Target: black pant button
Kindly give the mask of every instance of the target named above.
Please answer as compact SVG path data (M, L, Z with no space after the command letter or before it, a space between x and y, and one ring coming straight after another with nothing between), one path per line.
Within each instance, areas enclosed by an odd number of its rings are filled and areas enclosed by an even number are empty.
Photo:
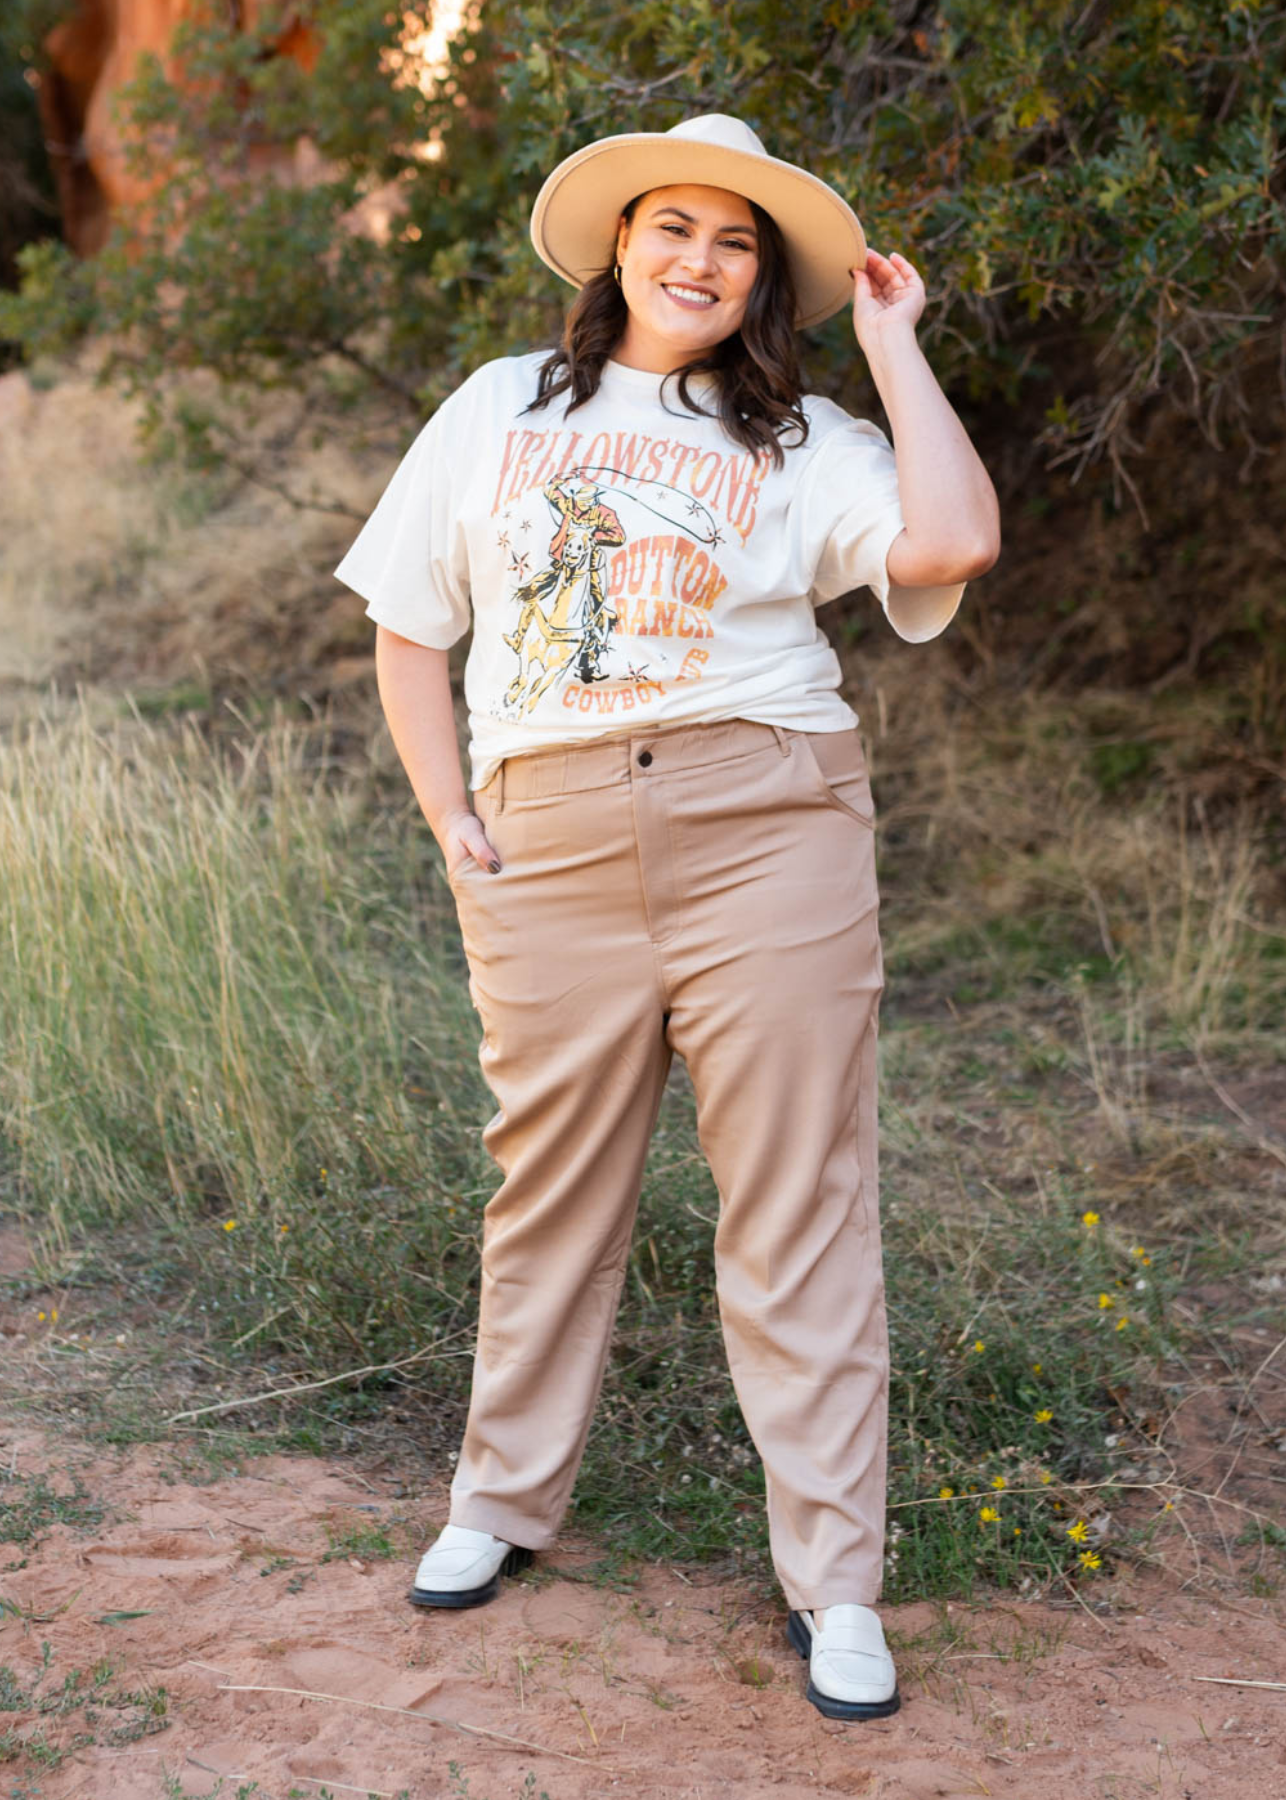
M650 765L653 759L651 751L645 749L639 753L637 760L640 765L645 766Z

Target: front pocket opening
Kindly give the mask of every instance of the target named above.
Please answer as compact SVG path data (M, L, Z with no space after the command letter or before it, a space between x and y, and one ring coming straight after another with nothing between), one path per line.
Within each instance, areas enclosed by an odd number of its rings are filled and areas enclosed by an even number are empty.
M874 809L870 794L869 780L863 759L858 767L830 773L823 767L811 739L803 733L797 735L796 742L802 751L808 770L813 777L815 787L834 808L869 829L874 828ZM857 805L845 797L842 788L848 788L852 793Z

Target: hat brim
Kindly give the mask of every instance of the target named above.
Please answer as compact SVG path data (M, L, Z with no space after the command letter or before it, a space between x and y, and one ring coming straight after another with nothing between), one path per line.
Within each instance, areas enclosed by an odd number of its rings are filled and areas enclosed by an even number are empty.
M619 215L630 199L646 190L683 183L717 186L743 195L769 212L783 235L797 291L796 329L817 325L853 301L851 268L865 268L867 242L856 214L832 188L810 173L780 159L667 133L638 133L605 137L570 155L551 172L540 189L531 216L531 239L538 255L557 274L577 288L613 263Z

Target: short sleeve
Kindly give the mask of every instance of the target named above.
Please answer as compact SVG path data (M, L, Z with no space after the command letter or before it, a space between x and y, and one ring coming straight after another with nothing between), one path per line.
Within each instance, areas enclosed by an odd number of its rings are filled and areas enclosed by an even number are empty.
M333 574L367 601L366 615L394 632L429 648L448 648L467 632L471 619L468 545L458 488L464 462L456 428L459 390L443 403L413 441L366 522Z
M889 582L886 559L893 541L905 527L900 503L895 452L885 433L871 421L848 419L823 437L805 470L801 493L807 549L814 559L813 601L820 604L865 585L875 593L895 632L909 642L924 642L941 633L957 611L966 583L924 588L900 587Z

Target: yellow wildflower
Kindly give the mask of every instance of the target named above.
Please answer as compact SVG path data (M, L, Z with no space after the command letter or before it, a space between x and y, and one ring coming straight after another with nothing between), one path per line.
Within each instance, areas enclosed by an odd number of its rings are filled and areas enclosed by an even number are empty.
M992 1478L990 1484L994 1490L1001 1490L1007 1486L1005 1477L1001 1475L997 1475Z
M1104 1292L1100 1292L1098 1305L1100 1309L1104 1309L1109 1308L1115 1304L1115 1297Z
M949 1486L944 1486L939 1489L939 1498L945 1500L954 1497L954 1489Z
M1092 1228L1100 1223L1100 1216L1096 1211L1088 1210L1082 1214L1082 1224L1088 1228Z
M44 1322L48 1316L43 1310L38 1313L38 1322Z
M1066 1534L1077 1542L1083 1542L1088 1536L1088 1528L1083 1521L1078 1520L1066 1528Z
M1030 1365L1034 1374L1041 1374L1043 1365L1041 1363L1037 1362Z
M1050 1484L1053 1478L1051 1473L1047 1471L1041 1471L1039 1475L1040 1481L1044 1484Z
M1131 1254L1136 1257L1142 1258L1146 1254L1143 1247L1139 1245L1135 1245L1131 1247Z
M986 1523L999 1521L1000 1515L998 1510L990 1506L985 1506L980 1509L978 1516L980 1523Z
M51 1322L57 1322L59 1315L57 1307L51 1309L50 1316Z
M233 1231L237 1226L237 1222L234 1218L224 1221L223 1228L227 1233Z
M985 1344L983 1340L978 1339L974 1341L972 1348L975 1353L982 1353L985 1349Z
M1053 1415L1052 1410L1048 1408L1041 1408L1035 1412L1034 1417L1035 1421L1039 1423L1047 1423L1052 1421Z
M1129 1319L1127 1315L1122 1315L1115 1321L1115 1329L1119 1331L1127 1327L1129 1323Z
M1101 1565L1101 1558L1091 1550L1081 1552L1078 1558L1079 1563L1088 1569L1098 1569Z
M1013 1535L1021 1535L1021 1528L1017 1527L1013 1527Z

